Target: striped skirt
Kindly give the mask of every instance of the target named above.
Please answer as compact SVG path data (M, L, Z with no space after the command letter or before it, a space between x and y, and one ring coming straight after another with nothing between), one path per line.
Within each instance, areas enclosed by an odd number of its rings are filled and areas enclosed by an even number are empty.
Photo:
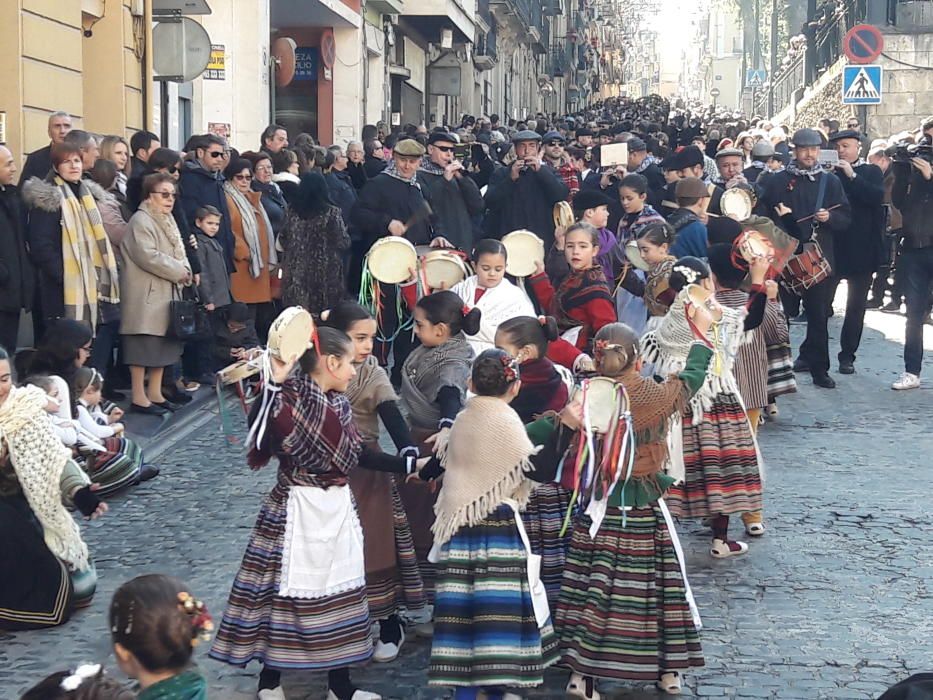
M396 564L394 568L373 573L367 572L366 592L372 619L383 620L396 613L403 607L408 611L417 611L426 607L425 594L408 520L394 480L391 480L392 511L394 530L395 560Z
M285 598L278 594L286 523L287 488L277 485L264 501L230 594L227 606L209 655L214 659L240 667L256 659L272 668L284 670L291 669L325 670L367 662L373 651L370 630L370 618L365 585L341 593L314 599Z
M768 398L769 403L773 403L778 396L797 392L797 388L795 376L793 369L793 358L791 346L786 343L767 346L768 374L767 382Z
M686 597L685 585L669 529L657 504L628 511L624 528L621 511L610 507L595 539L589 536L590 517L584 515L577 521L567 555L565 572L555 619L560 641L561 658L559 664L583 675L622 680L655 681L666 671L679 671L704 665L699 638Z
M434 612L434 633L429 671L429 684L437 686L481 686L534 687L543 683L544 669L557 659L557 641L550 623L539 629L535 617L527 576L526 551L519 535L512 509L501 506L476 526L462 528L441 548Z
M541 578L547 591L548 601L552 608L556 606L562 580L566 553L572 533L572 526L568 527L565 535L561 538L560 533L571 502L572 492L556 483L551 482L537 485L522 515L533 553L542 555Z
M83 453L85 470L94 482L100 484L100 489L96 492L99 497L108 497L127 487L136 483L143 461L141 449L130 438L110 437L101 441L105 448L105 452L91 451Z
M671 487L665 497L671 513L680 518L705 518L720 514L727 515L762 510L762 488L757 447L746 414L735 395L720 393L699 421L688 411L684 417L682 430L685 471L684 481Z

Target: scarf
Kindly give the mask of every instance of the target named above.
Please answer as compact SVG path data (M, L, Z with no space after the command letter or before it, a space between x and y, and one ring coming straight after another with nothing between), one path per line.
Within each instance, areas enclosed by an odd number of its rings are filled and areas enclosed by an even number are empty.
M88 549L81 537L79 526L63 505L60 481L65 465L71 453L54 434L44 407L47 401L46 393L35 387L18 388L14 386L0 409L0 443L6 444L12 466L28 504L41 525L46 545L54 555L65 562L71 571L86 571L89 567Z
M445 171L445 167L435 164L428 156L424 156L419 167L419 172L423 172L435 175L443 175ZM393 165L394 167L394 160Z
M818 163L809 169L801 169L796 160L792 160L785 168L794 175L800 177L805 177L812 181L816 181L816 176L824 172L823 166Z
M229 182L225 182L224 191L231 199L239 212L242 223L244 237L250 251L249 270L251 278L255 279L259 277L267 262L269 266L277 264L277 257L273 242L272 227L265 210L261 205L255 209L246 196L240 192ZM261 245L261 240L257 215L262 216L267 234L267 244L266 257L264 260Z
M435 506L436 520L432 528L436 544L440 545L450 540L461 527L476 525L490 514L508 497L516 500L520 508L524 508L532 489L524 473L532 469L530 458L540 450L533 445L517 413L506 403L496 397L476 396L468 401L453 423L446 446L438 453L445 470L444 482Z
M766 168L766 162L758 160L753 160L749 167L762 170Z
M574 309L582 307L594 300L605 299L612 304L612 298L602 269L598 264L583 271L572 271L560 284L555 294L558 327L563 331L583 324L579 321L570 317L569 312Z
M633 171L637 174L641 174L652 164L657 162L657 159L653 155L649 154L645 158L640 165Z
M207 700L208 696L207 682L200 673L192 669L183 672L177 675L159 682L140 692L137 700Z
M95 200L86 184L79 181L77 196L68 183L56 175L54 182L61 194L64 307L65 318L88 322L93 330L97 324L98 302L119 303L118 275L116 261Z
M445 386L452 386L460 388L461 398L465 396L467 379L469 378L474 356L474 351L462 332L436 347L419 346L410 353L403 366L402 372L401 397L407 410L412 428L436 429L440 417L440 410L436 401L439 390Z
M356 366L356 373L344 394L351 405L358 429L364 442L378 441L379 435L378 406L385 402L398 400L385 369L379 366L375 356L371 355L361 364Z
M147 200L141 203L140 208L146 212L154 221L162 233L172 243L172 255L175 260L183 261L187 259L183 241L176 220L172 214L164 214ZM211 240L216 242L216 238Z
M394 160L394 158L382 172L394 178L412 186L416 187L420 190L421 189L420 185L417 181L417 172L409 179L404 177L399 173Z
M568 389L552 362L545 357L524 361L520 366L521 387L518 394L510 405L518 414L523 423L530 423L535 416L551 411L559 411L566 405L568 398Z

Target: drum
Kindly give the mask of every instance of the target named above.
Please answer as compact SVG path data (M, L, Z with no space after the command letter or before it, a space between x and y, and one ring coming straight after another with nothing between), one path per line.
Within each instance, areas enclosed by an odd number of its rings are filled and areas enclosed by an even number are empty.
M501 241L507 251L507 257L506 272L516 277L527 277L533 275L536 269L536 262L544 263L545 257L544 243L536 234L527 230L516 230L505 235Z
M422 257L420 262L424 273L426 283L430 289L450 289L467 277L467 269L461 255L454 251L443 249L433 249Z
M590 424L594 432L600 434L608 433L613 424L615 417L627 409L626 405L620 406L618 401L624 401L624 393L617 390L618 384L610 378L598 376L583 380L584 384L574 388L572 399L580 399L583 395L583 386L587 387L585 394L586 400L584 408L585 414L589 416Z
M380 282L387 284L398 284L408 281L411 276L411 271L417 268L418 256L414 245L405 238L397 236L386 236L376 241L367 254L365 263L373 277Z
M312 339L314 332L314 323L310 313L300 306L292 306L283 310L270 327L267 346L271 354L283 361L287 361L294 357L299 357L312 346Z
M552 211L552 216L555 227L568 227L575 222L573 210L569 203L565 201L560 201L555 204Z
M751 217L755 203L754 195L747 190L741 187L733 187L722 194L720 206L722 214L739 221L744 221Z
M246 361L239 361L219 370L217 373L222 384L226 386L236 384L243 380L260 372L260 367L258 363Z
M650 265L643 259L638 248L637 241L633 239L627 242L624 247L625 254L630 263L637 269L644 271L648 271L650 269Z

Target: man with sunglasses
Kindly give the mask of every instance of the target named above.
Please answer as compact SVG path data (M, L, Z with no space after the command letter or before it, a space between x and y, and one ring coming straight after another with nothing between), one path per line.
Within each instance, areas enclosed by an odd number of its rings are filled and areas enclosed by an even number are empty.
M544 162L550 166L569 189L567 201L572 202L574 195L580 190L580 183L577 172L572 160L565 152L565 140L562 134L554 129L544 133L543 141L544 145Z
M181 203L187 226L187 233L193 233L195 229L195 215L199 208L211 206L220 211L222 215L220 229L215 238L223 248L229 272L235 271L233 255L234 247L234 237L230 225L230 219L224 187L223 169L227 161L226 144L220 137L212 134L205 134L192 139L194 147L183 164L179 186L181 193Z
M418 177L424 195L430 204L447 240L454 246L467 252L471 251L475 240L474 231L485 208L485 203L476 183L466 172L462 163L455 155L456 137L441 129L431 133L428 139L427 153L419 166Z

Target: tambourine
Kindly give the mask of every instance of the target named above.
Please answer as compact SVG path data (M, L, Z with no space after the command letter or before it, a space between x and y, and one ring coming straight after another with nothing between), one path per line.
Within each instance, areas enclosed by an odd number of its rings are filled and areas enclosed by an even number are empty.
M650 270L650 266L642 257L638 248L637 241L633 239L627 242L624 247L625 254L630 263L637 269L644 271Z
M398 236L387 236L377 240L372 246L367 254L365 263L371 275L380 282L387 284L400 284L410 279L412 270L416 269L418 261L418 256L414 245L405 238Z
M554 206L552 212L553 223L555 227L568 227L575 223L575 219L572 207L567 201L559 201Z
M420 261L427 285L431 289L450 289L467 277L467 269L461 254L453 250L441 249L433 249L423 256Z
M738 221L744 221L751 217L757 198L753 192L741 186L736 186L725 191L721 197L720 208L722 214Z
M529 277L535 273L537 261L543 264L545 257L544 243L536 234L527 230L516 230L505 235L501 240L507 251L506 273L516 277Z
M258 374L260 370L259 364L245 360L238 361L219 370L217 374L222 384L226 386L236 384L245 379Z
M271 354L283 361L287 361L294 357L299 357L312 346L312 337L314 333L314 322L309 312L300 306L291 306L282 311L269 328L267 346Z
M612 426L614 420L625 407L619 407L618 400L624 400L625 394L617 391L617 382L609 378L598 376L584 380L584 384L574 388L571 399L581 399L584 395L583 385L586 387L584 411L589 418L593 431L600 434L607 434Z
M750 263L757 258L764 258L771 262L774 260L774 247L771 241L762 233L753 229L743 231L734 243L734 248L743 259Z

